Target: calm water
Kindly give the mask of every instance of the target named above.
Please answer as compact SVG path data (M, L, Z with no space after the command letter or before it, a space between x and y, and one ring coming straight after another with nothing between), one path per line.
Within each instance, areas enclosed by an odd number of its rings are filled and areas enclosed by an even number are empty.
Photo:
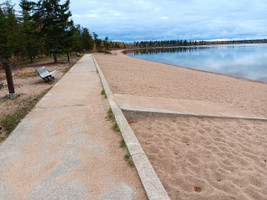
M246 78L260 81L267 82L267 43L263 44L247 44L225 45L196 46L185 47L165 48L158 48L142 50L132 51L127 52L127 55L154 61L175 65L183 66L202 70L231 75Z

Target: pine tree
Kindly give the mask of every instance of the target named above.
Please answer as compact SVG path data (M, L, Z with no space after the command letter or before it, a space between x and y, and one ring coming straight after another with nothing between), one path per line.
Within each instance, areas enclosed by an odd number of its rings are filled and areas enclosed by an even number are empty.
M6 14L3 8L3 5L1 5L0 8L0 57L2 62L4 61L2 60L8 59L10 58L12 54L12 50L9 43L8 30L8 26L6 18Z
M23 53L26 54L30 61L31 62L33 62L34 57L36 57L41 51L43 47L41 40L40 31L38 30L37 23L32 19L28 6L25 4L28 3L24 0L22 0L20 4L21 9L22 7L22 12L21 23L22 29L23 47L24 45Z
M18 52L18 43L17 45L18 39L18 31L17 33L18 26L17 21L13 7L13 5L11 5L10 1L5 1L4 3L0 4L0 55L1 61L5 61L9 62L10 57Z
M81 52L83 50L83 46L81 29L80 25L77 25L72 27L73 33L73 35L72 35L74 42L73 40L72 47L72 51L77 52Z
M14 88L13 79L11 70L10 59L12 55L17 53L18 51L18 47L17 43L18 39L18 35L16 31L18 27L14 9L13 10L14 5L11 5L10 1L6 1L2 4L0 4L0 60L2 64L4 69L5 69L8 86L9 92L9 98L15 98L17 95Z
M33 17L36 22L38 22L45 46L48 53L53 54L55 64L58 62L57 57L60 54L66 53L66 46L65 42L71 37L70 30L73 24L69 19L71 15L69 8L70 1L68 0L64 3L60 5L60 0L40 0L38 3L28 2L28 4L33 5Z
M101 41L102 43L101 39L98 39L98 35L94 32L93 33L94 45L96 49L96 50L100 50L101 46Z
M106 51L109 49L108 36L106 36L104 42L104 46Z
M86 28L82 28L82 32L81 36L83 45L83 48L87 51L92 50L94 45L94 42L91 35L90 34L88 29Z
M77 42L76 40L78 39L76 34L76 30L73 24L73 21L71 21L71 27L66 30L65 31L65 35L62 42L64 47L63 52L64 53L67 55L68 61L70 61L70 52L73 51L74 45L75 47Z

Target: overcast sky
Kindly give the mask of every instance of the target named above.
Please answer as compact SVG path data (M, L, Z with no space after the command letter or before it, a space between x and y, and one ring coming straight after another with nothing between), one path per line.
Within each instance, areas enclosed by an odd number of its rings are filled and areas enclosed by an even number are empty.
M225 39L260 39L267 38L267 0L71 0L70 8L72 13L72 17L75 23L79 24L83 27L89 28L90 32L96 32L102 38L108 36L110 40L129 42L144 40L169 40L173 39L202 40ZM18 4L20 0L12 0L12 3Z

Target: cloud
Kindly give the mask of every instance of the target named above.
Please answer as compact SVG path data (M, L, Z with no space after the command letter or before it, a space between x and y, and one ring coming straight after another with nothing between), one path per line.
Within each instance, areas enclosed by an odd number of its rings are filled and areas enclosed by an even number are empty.
M161 19L166 20L169 18L167 16L163 16L162 18L161 16Z
M104 0L100 1L92 0L72 0L70 6L73 16L74 22L95 32L103 39L107 34L111 40L133 41L138 40L159 40L182 39L202 40L207 39L235 38L246 39L267 38L267 0L226 0L222 1L206 0L148 0Z
M108 11L111 15L116 16L122 16L124 15L120 12L114 10L110 10Z
M90 13L92 14L88 13L90 14L78 15L80 14L74 14L73 17L76 18L96 18L99 16L95 13Z

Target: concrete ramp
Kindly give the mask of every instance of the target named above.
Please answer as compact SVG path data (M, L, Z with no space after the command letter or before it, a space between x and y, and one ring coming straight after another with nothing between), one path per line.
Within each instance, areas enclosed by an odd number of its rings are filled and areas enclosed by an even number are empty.
M267 120L267 118L260 116L258 116L245 110L239 108L231 104L223 103L219 103L203 101L194 100L174 99L161 98L157 97L136 96L132 95L114 94L115 101L116 101L122 110L130 112L137 112L158 113L176 115L204 117L227 118L240 119L263 120Z

